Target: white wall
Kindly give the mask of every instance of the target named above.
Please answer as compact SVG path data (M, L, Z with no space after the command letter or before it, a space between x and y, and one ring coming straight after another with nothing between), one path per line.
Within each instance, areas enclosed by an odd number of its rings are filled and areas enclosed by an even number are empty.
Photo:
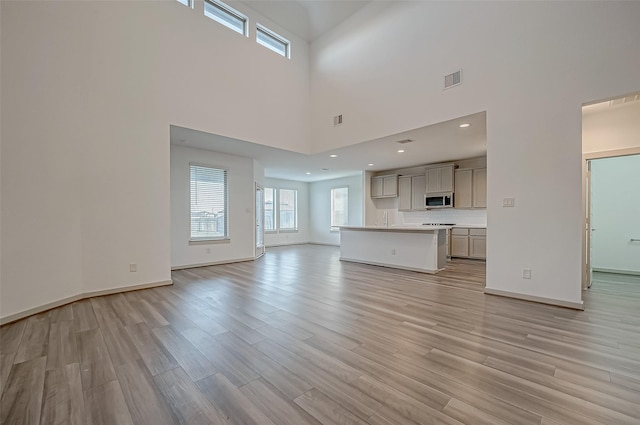
M364 141L480 111L487 110L488 158L488 252L487 287L573 302L580 301L580 200L581 104L637 91L640 86L640 55L635 54L640 36L640 2L430 2L374 3L313 44L311 57L304 41L272 25L294 44L290 61L254 43L254 31L247 39L204 17L202 0L191 10L174 1L146 2L0 2L1 74L2 202L1 317L78 293L168 280L170 267L169 124L177 125L300 152L313 152ZM441 91L442 76L461 67L465 73L462 87ZM334 242L327 225L310 237ZM516 208L501 209L502 197L516 197ZM330 117L342 112L346 123L333 129ZM533 269L533 278L524 282L520 277L523 266ZM130 261L138 264L138 273L128 272ZM250 9L242 9L254 23L257 17ZM561 207L549 210L547 202Z
M592 260L591 264L593 268L640 273L640 242L631 242L630 239L640 239L640 190L638 190L640 179L640 154L622 157L597 159L591 162L592 190L591 226L593 229L591 243Z
M355 176L310 183L310 241L314 243L334 245L340 245L339 231L331 231L331 189L336 188L345 187L349 187L349 204L348 219L349 225L363 225L363 183L362 175Z
M309 183L278 179L264 178L264 186L277 189L296 189L298 201L298 231L267 232L265 235L265 247L304 243L308 243L310 239L309 226Z
M272 28L293 42L292 59L286 59L256 43L254 29L246 38L203 16L203 1L197 1L193 11L176 1L140 2L11 2L1 1L1 55L2 243L0 317L5 317L49 302L90 291L170 280L171 250L170 224L169 125L173 124L287 149L307 151L309 110L308 46L304 41L272 24ZM246 8L250 21L271 24ZM138 264L138 273L129 273L129 262ZM282 116L288 117L287 125L282 125Z
M582 140L583 148L583 153L588 153L640 147L640 101L635 101L626 105L614 106L602 111L583 114Z
M253 258L255 251L254 245L255 225L254 219L255 189L255 180L253 174L253 159L203 150L171 145L171 267L180 267ZM228 174L229 242L221 242L189 244L190 230L190 181L189 166L191 162L229 170Z
M492 235L488 240L487 288L574 303L581 302L581 104L637 91L640 86L640 56L636 45L640 35L640 2L403 2L390 5L372 4L312 45L311 55L312 85L312 134L315 150L343 146L481 111L487 111L488 165L488 196L487 223ZM463 85L442 91L443 75L463 69ZM331 116L343 113L344 125L332 128ZM515 196L515 208L502 208L502 198ZM532 280L522 280L522 268L532 268Z

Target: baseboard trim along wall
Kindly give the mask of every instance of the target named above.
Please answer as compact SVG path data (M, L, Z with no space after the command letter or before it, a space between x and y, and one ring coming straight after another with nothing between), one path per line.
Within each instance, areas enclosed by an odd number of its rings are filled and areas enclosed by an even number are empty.
M581 303L577 303L553 299L517 293L487 288L485 288L484 293L489 295L493 295L529 301L545 304L563 307L578 310L584 310L584 305Z
M172 280L156 282L130 286L89 292L83 293L68 297L49 303L0 318L0 325L4 325L39 313L71 303L85 299L98 296L109 295L138 290L147 289L164 286L168 286L173 284Z
M253 257L247 257L245 258L219 261L215 262L211 262L195 264L176 266L172 266L171 269L172 271L185 269L203 267L219 265L235 263L240 262L253 261L256 259Z
M329 246L340 247L340 244L336 244L320 242L310 242L307 244L316 245L325 246Z
M629 275L640 276L640 271L626 270L611 269L605 268L595 268L595 267L591 269L595 272L600 272L616 274L622 274Z
M309 244L311 243L307 241L303 241L303 242L281 243L278 243L265 245L265 248L278 247L289 246L300 245L304 245Z

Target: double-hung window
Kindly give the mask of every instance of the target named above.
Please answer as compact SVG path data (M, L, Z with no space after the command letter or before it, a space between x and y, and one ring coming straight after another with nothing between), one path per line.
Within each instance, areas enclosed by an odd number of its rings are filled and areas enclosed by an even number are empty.
M298 231L298 208L297 199L298 191L295 189L264 188L265 231L274 233L278 231L289 232Z
M256 41L260 44L277 53L287 58L290 58L290 42L283 37L265 27L257 23L256 32Z
M338 226L348 225L348 187L337 188L331 189L331 230L333 231L338 230Z
M265 220L264 227L265 231L276 231L275 214L274 215L275 208L275 188L264 188L264 208Z
M190 164L190 241L224 240L229 238L228 229L228 193L227 170L200 165Z
M248 35L248 17L218 0L205 0L204 13L206 16L239 33L246 36Z
M279 230L297 230L297 190L293 189L279 189Z

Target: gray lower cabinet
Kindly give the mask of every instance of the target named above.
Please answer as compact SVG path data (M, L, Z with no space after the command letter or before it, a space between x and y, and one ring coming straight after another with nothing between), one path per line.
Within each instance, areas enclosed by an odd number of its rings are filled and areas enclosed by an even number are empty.
M468 235L464 235L454 234L452 231L451 238L451 257L469 257L469 240Z
M482 228L470 228L454 227L451 231L451 240L450 244L451 254L452 257L470 258L481 259L486 259L486 229Z

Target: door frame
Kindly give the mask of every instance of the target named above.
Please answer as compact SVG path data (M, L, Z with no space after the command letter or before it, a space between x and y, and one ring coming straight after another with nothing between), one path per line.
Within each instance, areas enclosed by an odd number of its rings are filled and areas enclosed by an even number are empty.
M256 182L255 185L255 200L255 228L254 247L255 251L254 255L254 259L260 258L265 252L265 243L264 236L265 238L264 223L264 187ZM259 208L258 204L259 198L259 193L261 193L260 200L262 204ZM259 240L263 241L261 245L257 244ZM259 213L261 213L262 217L258 217Z
M631 148L585 153L582 156L582 222L583 226L582 239L582 289L585 290L591 286L591 277L592 273L591 266L590 250L591 246L591 234L590 225L591 217L591 191L590 161L597 159L619 157L640 154L640 147L635 147Z

